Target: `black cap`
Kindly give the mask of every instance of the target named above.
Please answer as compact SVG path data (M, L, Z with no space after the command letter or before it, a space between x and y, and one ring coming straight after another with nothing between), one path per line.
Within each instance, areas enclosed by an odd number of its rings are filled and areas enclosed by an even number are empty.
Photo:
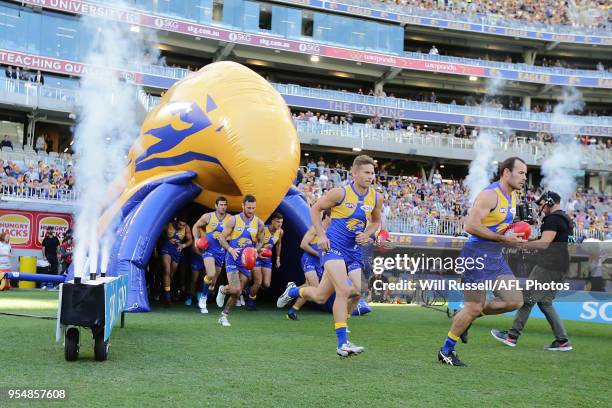
M560 195L555 192L551 191L548 191L544 193L536 200L536 204L540 205L543 201L550 199L556 204L560 203L561 199Z

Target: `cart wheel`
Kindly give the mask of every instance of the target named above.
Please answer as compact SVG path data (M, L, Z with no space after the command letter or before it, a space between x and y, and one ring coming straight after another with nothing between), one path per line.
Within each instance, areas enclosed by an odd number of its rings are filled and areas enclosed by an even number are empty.
M94 351L95 361L105 361L108 355L108 351L109 343L104 341L104 333L102 332L95 336Z
M78 359L79 351L79 330L75 327L71 327L66 331L64 345L65 357L66 361L75 361Z

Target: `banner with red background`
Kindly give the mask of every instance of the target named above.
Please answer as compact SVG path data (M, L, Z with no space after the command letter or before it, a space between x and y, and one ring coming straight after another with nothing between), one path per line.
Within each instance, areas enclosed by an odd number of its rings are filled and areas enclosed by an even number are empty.
M10 242L12 247L18 249L42 249L41 244L48 228L52 226L58 238L62 242L65 232L70 228L72 228L73 220L70 214L31 211L9 210L0 210L0 231L8 231L10 236Z

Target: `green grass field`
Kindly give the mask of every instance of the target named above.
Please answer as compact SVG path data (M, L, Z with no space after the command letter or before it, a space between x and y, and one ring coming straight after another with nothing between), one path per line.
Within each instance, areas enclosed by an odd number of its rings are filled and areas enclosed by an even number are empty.
M476 321L470 333L470 344L458 346L458 354L470 365L467 369L444 366L437 362L436 353L447 332L450 321L444 313L424 308L398 305L376 306L370 315L350 319L351 340L366 347L366 352L358 357L342 360L335 356L335 339L331 315L315 311L304 311L297 322L286 320L282 312L272 307L253 312L237 311L231 316L232 328L223 328L217 324L217 308L211 305L209 315L202 315L195 309L180 305L167 310L156 308L152 313L127 315L125 328L114 328L108 362L94 362L89 332L81 331L82 346L79 361L71 363L65 361L62 346L54 342L56 321L0 315L0 387L68 387L68 401L60 403L27 403L28 406L177 406L259 407L384 406L573 406L612 407L610 380L612 376L612 325L566 322L575 350L567 353L545 352L542 346L553 339L545 320L531 319L517 349L509 349L489 336L490 328L507 328L511 321L509 317L489 317ZM57 292L13 290L0 293L0 312L55 316Z

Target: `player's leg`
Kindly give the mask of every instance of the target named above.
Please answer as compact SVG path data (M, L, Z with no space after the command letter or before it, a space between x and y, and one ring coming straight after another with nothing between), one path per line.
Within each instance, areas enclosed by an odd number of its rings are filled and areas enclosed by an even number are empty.
M475 319L482 314L486 299L486 292L481 290L467 291L464 292L464 307L454 316L451 327L443 344L438 354L438 360L443 363L456 366L462 366L466 365L458 359L454 350L456 344L460 337L468 328Z
M523 304L523 296L521 291L517 289L501 289L494 291L495 297L491 300L486 302L482 312L483 315L495 315L519 309ZM496 281L503 281L507 282L505 287L509 288L511 287L509 282L517 280L511 273L509 274L500 275L495 278Z
M206 304L208 296L211 290L211 284L214 290L214 285L217 273L215 263L215 258L211 256L207 256L203 258L204 270L204 274L202 286L201 296L199 300L198 305L202 313L208 313Z
M252 284L247 300L246 304L247 310L255 310L255 301L260 288L262 284L263 277L262 266L255 266L252 270Z
M172 262L171 256L168 254L162 254L162 267L163 271L162 276L163 302L167 305L170 305L171 292L172 270L171 266Z
M197 268L193 268L192 264L190 275L190 279L188 287L188 295L185 301L185 306L191 306L194 298L198 289L199 278L201 270Z
M178 298L178 294L182 287L182 275L176 271L179 271L180 259L173 257L170 265L171 267L170 281L174 283L170 285L174 290L174 295L172 295L172 299L177 302Z
M289 282L285 291L277 300L277 307L280 308L284 307L294 299L302 298L308 301L311 301L320 304L324 304L334 292L334 288L332 280L328 277L328 273L326 272L317 287L297 287L294 282Z
M225 327L230 327L229 318L230 312L235 305L238 296L239 296L242 289L241 281L238 270L231 271L226 271L228 283L224 288L225 294L230 295L224 307L218 322Z
M347 317L350 318L352 312L361 298L362 269L360 267L350 266L348 275L351 282L351 289L347 309Z
M265 290L269 288L271 284L272 270L272 269L267 267L263 267L261 268L262 272L262 289Z
M291 320L298 320L297 312L307 303L307 299L299 297L296 301L292 307L289 310L287 314L287 318ZM304 288L308 287L312 287L317 288L319 285L319 281L317 273L314 269L304 273L306 281L303 286Z
M365 348L353 345L349 340L348 335L347 311L351 289L349 285L346 268L346 264L344 260L336 259L325 261L325 274L328 275L333 285L336 296L335 297L332 309L335 325L335 329L338 343L337 354L343 357L363 352Z

